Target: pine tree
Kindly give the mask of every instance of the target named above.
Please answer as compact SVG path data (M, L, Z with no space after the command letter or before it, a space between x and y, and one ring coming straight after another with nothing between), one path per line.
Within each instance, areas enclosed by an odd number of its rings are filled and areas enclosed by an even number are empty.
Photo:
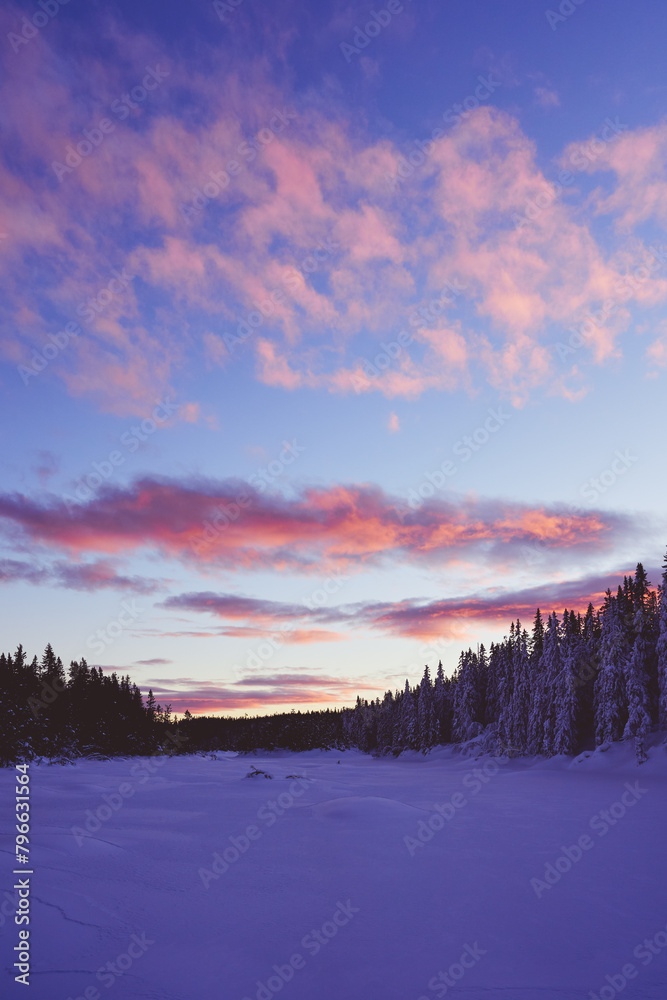
M414 695L410 688L408 680L406 679L404 695L402 707L402 721L401 719L403 745L404 749L410 749L415 750L419 749L419 743L417 717L417 713Z
M528 728L528 748L530 753L544 753L550 756L554 751L554 742L556 734L556 707L554 695L555 687L562 670L562 664L560 648L560 625L555 611L549 616L544 638L542 654L538 664Z
M514 680L510 713L511 725L509 733L509 745L516 750L525 751L527 746L530 720L530 658L528 650L529 642L527 632L521 629L520 621L516 620L515 637L512 653L512 672Z
M602 628L600 656L600 668L596 683L596 742L600 744L620 739L627 719L627 707L625 691L625 681L627 660L629 655L629 648L626 625L617 598L612 597L611 592L607 591L605 606L602 615Z
M599 619L590 602L587 611L582 623L576 681L580 708L580 740L593 740L595 733L595 685L600 666Z
M435 718L434 694L428 666L426 664L420 685L417 710L418 728L418 739L419 747L424 754L437 743L437 732Z
M569 754L574 752L579 740L580 724L580 687L578 675L578 666L581 654L581 638L579 632L579 623L572 611L569 616L566 611L563 620L561 651L561 670L556 682L553 694L556 705L556 715L554 749L556 753Z
M544 628L540 608L537 608L534 620L530 648L531 656L537 663L542 655L544 640Z
M444 743L451 739L451 723L450 718L451 714L448 693L449 679L445 679L442 661L439 661L434 686L434 704L435 722L437 734L437 742Z
M646 759L644 743L651 724L650 712L649 677L652 671L653 651L651 647L651 625L648 609L648 593L649 583L642 565L638 562L634 584L630 581L629 592L632 596L634 609L633 624L634 639L631 651L626 661L626 687L628 707L628 716L624 732L625 738L634 737L637 760L641 762Z
M659 590L658 617L658 636L656 649L658 688L658 713L659 725L661 729L667 729L667 552L663 564L662 581Z
M456 678L455 710L456 714L456 735L459 740L468 740L474 738L482 731L481 716L481 697L478 656L469 649L466 653L461 653Z
M387 691L380 707L377 729L377 746L379 754L386 754L391 749L393 741L393 723L394 701L391 691Z

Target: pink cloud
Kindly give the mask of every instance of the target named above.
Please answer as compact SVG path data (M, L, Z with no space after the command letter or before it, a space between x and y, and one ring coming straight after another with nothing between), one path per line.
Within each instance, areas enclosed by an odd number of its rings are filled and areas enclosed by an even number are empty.
M651 367L649 373L653 378L657 373L656 369L667 368L667 322L663 321L658 323L654 331L656 335L646 350L646 355Z
M553 611L560 615L564 607L583 614L591 602L596 610L603 602L605 591L610 588L614 591L631 570L565 582L550 582L517 591L495 588L476 594L425 603L411 600L393 603L366 604L361 612L363 619L374 628L399 637L425 640L439 638L462 640L474 636L477 623L502 623L507 626L511 620L521 619L529 630L537 608L541 607L544 617ZM659 571L653 570L654 579L659 578Z
M16 150L14 162L0 164L0 216L9 239L0 242L7 278L6 318L22 335L0 341L4 358L24 365L63 324L76 318L79 304L105 287L113 267L129 267L139 278L38 376L61 379L68 392L111 412L137 414L169 388L177 369L229 362L227 337L262 302L274 303L249 345L256 357L258 379L289 391L304 387L335 392L352 392L360 341L381 340L405 324L417 305L455 277L466 287L463 298L476 319L461 321L452 303L438 321L420 330L415 350L363 390L412 398L429 389L473 391L480 381L488 382L520 405L538 385L568 393L548 349L551 325L568 325L610 296L624 272L621 246L604 252L595 238L595 212L608 212L621 228L667 219L664 125L624 132L589 167L614 173L614 188L581 206L576 190L549 201L526 226L515 225L529 203L550 190L549 180L537 163L535 147L513 116L482 106L437 142L425 163L399 184L393 182L403 151L387 139L375 140L336 111L325 114L320 103L293 105L291 96L270 83L264 64L233 64L210 75L167 61L149 36L125 32L108 12L101 15L108 40L124 57L102 61L85 55L63 75L56 32L41 33L25 49L7 86L8 138ZM115 99L160 61L167 72L162 84L71 173L58 182L50 164L106 114ZM619 338L630 321L626 308L591 337L592 360L599 364L620 351ZM667 282L656 280L633 291L627 301L654 305L667 297ZM186 88L203 115L179 117L171 94ZM122 252L102 219L121 218L134 236ZM212 195L198 195L234 161L228 183ZM297 265L315 252L320 253L316 279ZM261 129L271 137L264 147L241 146ZM336 247L323 255L315 249L329 241ZM286 118L271 131L277 108ZM555 103L545 83L541 100ZM5 23L21 14L12 7ZM194 198L209 198L195 210Z
M309 705L320 704L352 704L359 692L381 693L376 686L359 680L313 674L292 674L286 673L263 677L258 674L227 685L199 681L193 678L153 679L147 683L162 704L171 704L173 711L184 712L187 708L194 715L210 714L227 711L260 709L264 711L270 706L297 704Z
M537 86L534 91L535 95L535 102L540 106L547 109L552 108L559 107L561 103L557 91L552 88L544 86Z
M632 130L628 129L608 144L598 158L590 158L586 168L587 172L592 173L600 169L614 172L617 184L610 194L597 193L594 201L597 212L612 215L616 226L623 230L630 230L650 219L664 226L667 222L667 124L662 124Z
M118 554L151 550L196 566L291 568L307 572L379 564L389 560L445 563L469 551L492 560L521 560L523 547L539 541L547 555L567 551L587 553L608 549L619 535L634 530L630 518L599 511L571 513L561 508L477 499L471 496L454 501L428 500L417 510L410 510L405 502L369 485L336 485L326 488L303 488L291 498L258 493L242 482L184 482L146 477L127 487L103 487L88 503L69 508L61 498L32 499L22 494L0 494L0 518L5 520L7 538L74 553Z
M295 623L336 623L349 628L366 629L401 638L424 640L438 638L463 640L472 636L480 623L505 625L518 618L530 624L539 606L546 615L554 611L560 614L564 607L583 613L591 603L596 610L602 603L607 589L615 590L632 569L567 581L551 581L520 590L496 587L469 594L433 601L410 599L392 602L365 602L312 609L304 605L207 592L182 594L165 600L162 605L168 609L213 614L216 618L258 623L235 628L224 627L203 635L223 635L238 638L280 638L282 644L293 642L293 635L302 631ZM296 641L331 641L326 637L342 638L341 633L315 629L304 632L322 635L317 639L305 639ZM648 571L655 581L660 578L660 571L654 567Z
M161 585L160 581L134 576L130 577L118 572L116 564L102 559L87 563L77 563L58 561L41 565L35 562L27 562L23 560L0 559L0 582L11 583L19 582L60 587L73 590L94 591L104 589L112 589L146 594L155 592Z

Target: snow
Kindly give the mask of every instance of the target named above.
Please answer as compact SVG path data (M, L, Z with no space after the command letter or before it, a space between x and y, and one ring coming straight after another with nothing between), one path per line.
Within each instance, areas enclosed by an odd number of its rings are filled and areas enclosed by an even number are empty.
M31 1000L151 998L162 1000L322 1000L415 1000L445 996L467 1000L574 1000L622 993L624 1000L663 1000L667 994L666 886L667 882L667 748L654 736L646 764L638 766L627 742L572 758L469 758L448 748L380 760L352 751L155 758L148 771L142 758L32 766L32 948ZM0 937L8 996L22 996L23 986L13 983L12 950L19 937L12 918L3 916ZM13 770L3 769L0 780L5 851L12 847ZM71 833L104 804L103 793L118 807L91 836ZM547 863L567 868L563 847L575 861L542 890ZM97 970L120 957L128 971L96 979ZM12 855L8 853L1 898L12 885ZM273 775L246 778L252 765ZM451 967L460 980L436 980ZM599 815L612 807L612 826ZM418 846L418 830L431 839ZM648 938L656 955L642 949ZM620 972L631 963L633 976Z

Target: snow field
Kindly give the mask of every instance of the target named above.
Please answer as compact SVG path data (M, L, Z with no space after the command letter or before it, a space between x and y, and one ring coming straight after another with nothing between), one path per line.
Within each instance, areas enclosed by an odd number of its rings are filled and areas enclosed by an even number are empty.
M441 747L431 754L375 759L356 752L172 757L151 769L142 760L80 761L71 767L33 766L31 973L32 1000L274 1000L421 1000L444 996L462 1000L614 1000L664 1000L667 990L666 748L655 743L639 768L627 743L575 758L468 758ZM2 996L23 996L10 971L19 934L11 915L11 855L6 853L5 879L0 888L0 936L5 978ZM12 769L0 772L1 831L11 837ZM245 777L253 764L272 775L272 780ZM101 823L83 837L87 813ZM120 785L131 785L134 793L122 796Z

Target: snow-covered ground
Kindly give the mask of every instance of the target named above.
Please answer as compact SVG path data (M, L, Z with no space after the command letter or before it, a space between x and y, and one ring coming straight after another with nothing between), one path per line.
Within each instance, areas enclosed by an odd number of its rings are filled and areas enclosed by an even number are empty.
M648 762L638 767L626 744L574 760L470 759L443 748L428 755L378 760L352 751L156 759L131 759L32 767L32 975L29 989L13 982L12 957L18 934L5 893L12 885L14 771L0 771L0 825L3 835L2 996L24 996L37 1000L152 998L163 1000L312 1000L415 1000L447 996L462 1000L581 1000L591 997L666 1000L667 985L667 746L654 744ZM252 766L269 772L274 778L245 777Z

